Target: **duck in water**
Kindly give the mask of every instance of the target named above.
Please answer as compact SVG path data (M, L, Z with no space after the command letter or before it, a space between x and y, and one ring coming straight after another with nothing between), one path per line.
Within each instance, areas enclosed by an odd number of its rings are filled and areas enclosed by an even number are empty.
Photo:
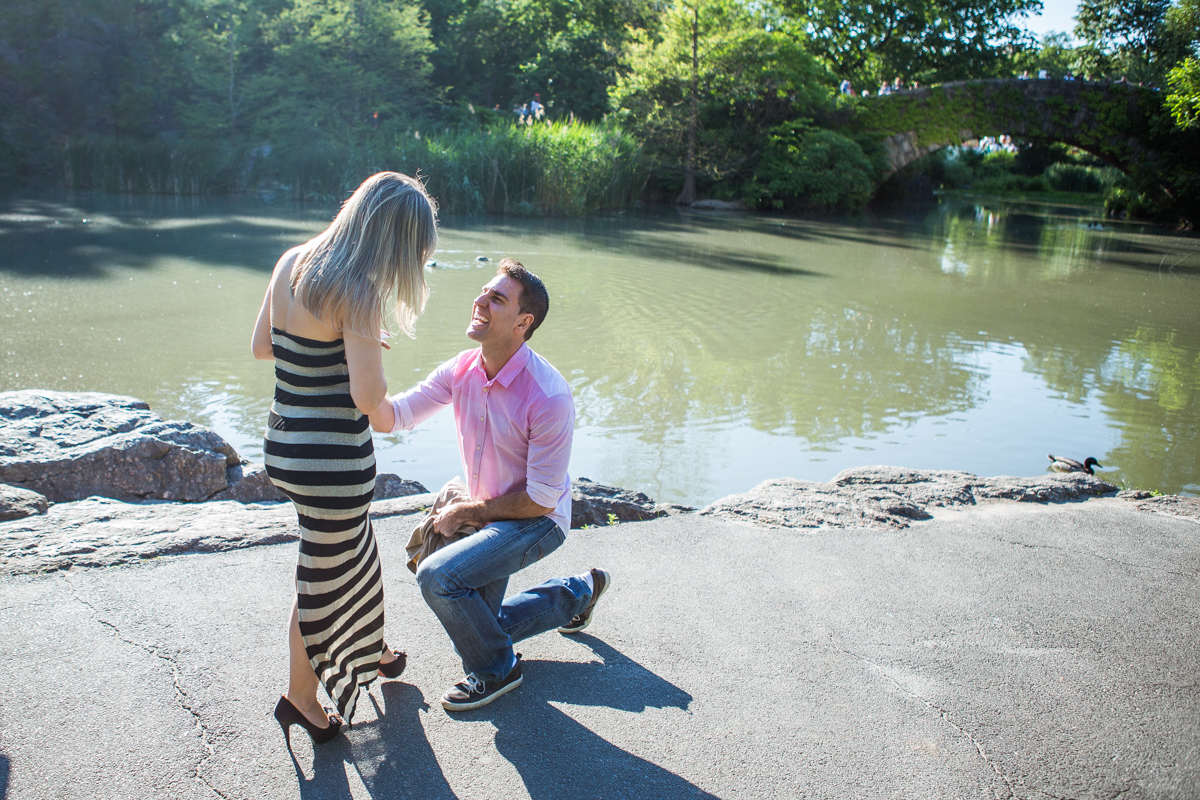
M1051 462L1050 468L1055 471L1067 473L1072 472L1084 472L1090 475L1094 475L1093 466L1103 468L1103 465L1098 462L1094 457L1089 457L1082 463L1073 459L1048 455L1048 457Z

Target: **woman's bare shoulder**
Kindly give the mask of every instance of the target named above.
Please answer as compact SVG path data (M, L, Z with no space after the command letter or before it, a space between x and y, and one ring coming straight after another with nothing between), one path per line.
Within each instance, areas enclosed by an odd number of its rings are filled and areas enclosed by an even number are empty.
M291 248L281 255L275 266L274 271L277 274L281 272L289 272L307 251L308 242Z
M294 268L309 251L311 241L287 250L277 263L272 280L272 324L285 332L304 337L321 341L334 341L341 338L340 325L336 322L330 324L315 317L299 300L293 293L292 284L292 276Z

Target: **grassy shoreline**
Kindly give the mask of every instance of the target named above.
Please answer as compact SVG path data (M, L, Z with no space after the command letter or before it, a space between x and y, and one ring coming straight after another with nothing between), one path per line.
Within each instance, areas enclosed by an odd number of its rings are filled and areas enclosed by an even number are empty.
M414 129L357 131L341 142L317 141L302 147L277 148L264 144L253 148L194 142L101 137L71 139L62 150L61 179L64 189L176 195L229 194L268 190L299 200L342 198L370 174L387 169L422 176L444 211L452 213L499 213L530 216L553 215L576 217L604 209L631 207L646 184L650 172L636 140L618 126L561 122L526 126L503 124L487 128L445 128L424 132Z
M1046 192L1035 192L1015 190L972 189L943 189L934 192L935 197L941 198L978 199L994 199L1006 202L1036 205L1052 205L1084 210L1089 209L1104 214L1104 195L1100 193L1078 193L1054 191Z

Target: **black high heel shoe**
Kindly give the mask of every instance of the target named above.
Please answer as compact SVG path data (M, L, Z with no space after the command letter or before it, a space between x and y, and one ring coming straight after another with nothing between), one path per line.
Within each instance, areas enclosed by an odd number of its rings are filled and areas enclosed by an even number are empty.
M398 678L403 672L406 666L407 658L405 653L391 648L385 644L384 649L389 650L394 657L394 660L386 664L380 663L378 669L379 673L384 677L390 679Z
M285 739L290 748L290 726L299 724L308 734L314 744L321 744L330 741L339 733L342 723L341 719L336 717L336 712L328 707L324 709L329 716L329 723L325 728L315 725L298 709L285 696L281 696L274 710L274 717L280 725L285 735Z

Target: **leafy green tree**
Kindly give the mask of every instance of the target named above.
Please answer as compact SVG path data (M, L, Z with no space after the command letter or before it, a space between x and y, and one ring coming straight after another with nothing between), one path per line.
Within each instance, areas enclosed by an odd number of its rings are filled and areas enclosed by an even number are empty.
M1018 72L1026 71L1032 76L1036 76L1040 70L1044 70L1052 77L1059 78L1079 71L1078 55L1069 34L1065 33L1051 32L1044 36L1035 47L1017 53L1014 58L1014 70Z
M1082 70L1095 77L1126 77L1129 81L1162 84L1168 71L1182 59L1193 53L1200 36L1195 0L1186 0L1173 8L1170 0L1082 0L1076 18L1075 35L1084 43L1079 49Z
M187 89L178 102L177 113L188 134L198 139L224 141L232 155L256 119L261 97L254 96L257 83L269 64L271 51L264 40L263 32L268 20L284 8L284 0L194 0L182 8L180 21L172 33L185 55Z
M557 117L571 113L585 119L598 119L607 109L607 91L624 69L625 48L634 32L653 21L658 3L651 0L460 0L425 0L436 48L431 58L435 68L433 80L445 88L452 99L491 108L497 104L506 112L539 93Z
M342 132L376 119L398 118L411 123L430 107L429 55L433 48L424 11L415 3L389 2L385 0L291 0L287 7L265 23L264 37L271 50L271 60L257 88L265 112L256 129L276 139L301 142L312 138L337 139Z
M779 0L780 11L808 30L811 48L839 78L847 78L862 89L896 77L927 83L994 76L1007 71L1010 54L1029 45L1029 36L1020 23L1023 17L1042 8L1040 0L895 0L883 4L869 0Z
M657 27L638 34L630 48L630 71L620 78L610 94L618 117L636 130L647 144L648 153L677 177L681 203L694 197L696 178L712 183L728 178L748 179L772 126L800 116L811 116L828 108L833 81L805 49L802 34L773 26L773 19L756 8L734 0L676 0L660 19Z
M8 182L52 170L71 137L97 133L128 137L149 137L173 126L171 98L179 81L178 52L167 34L173 21L173 7L162 0L6 0L0 12L0 173Z
M1171 90L1166 99L1167 104L1178 127L1185 129L1200 129L1200 60L1193 58L1187 58L1169 72L1168 80Z

